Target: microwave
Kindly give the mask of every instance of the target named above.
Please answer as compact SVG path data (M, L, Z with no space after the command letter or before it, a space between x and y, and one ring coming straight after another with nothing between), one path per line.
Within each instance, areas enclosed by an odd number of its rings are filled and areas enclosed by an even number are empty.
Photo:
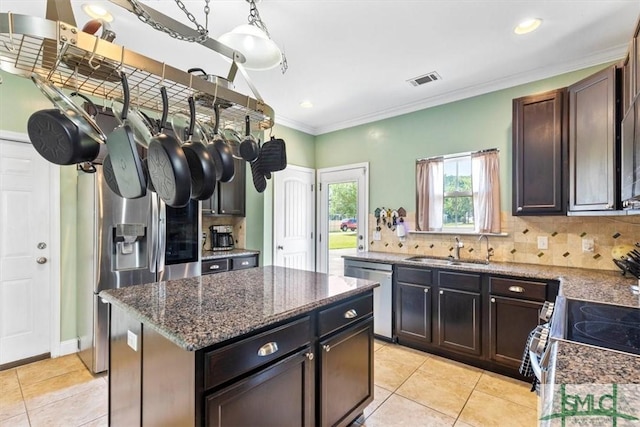
M621 199L625 208L637 208L640 204L640 105L637 98L623 119L621 129L622 136L621 183Z

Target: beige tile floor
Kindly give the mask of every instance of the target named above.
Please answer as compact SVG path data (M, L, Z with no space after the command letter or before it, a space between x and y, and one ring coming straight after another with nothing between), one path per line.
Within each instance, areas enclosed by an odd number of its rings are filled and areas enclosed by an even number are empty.
M375 400L365 411L364 415L353 426L378 427L408 426L412 427L429 426L483 427L488 426L537 426L536 397L525 383L426 353L391 344L375 341ZM41 361L0 372L0 426L43 426L52 427L107 426L107 376L92 376L75 354L59 358Z

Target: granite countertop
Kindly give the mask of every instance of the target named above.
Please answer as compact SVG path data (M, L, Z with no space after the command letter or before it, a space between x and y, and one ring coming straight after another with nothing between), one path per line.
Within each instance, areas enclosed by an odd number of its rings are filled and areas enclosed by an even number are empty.
M638 281L634 278L626 277L615 271L599 270L542 265L496 262L488 264L464 263L457 265L442 264L442 260L437 260L432 263L428 261L410 261L406 259L413 255L403 254L394 254L379 252L365 252L357 255L346 255L342 257L348 259L415 266L438 268L486 273L511 275L526 278L533 278L549 280L558 280L561 284L561 294L568 298L599 302L640 308L640 296L634 294L631 289L631 285L637 285Z
M100 297L125 311L185 350L194 351L240 336L266 326L277 323L326 305L370 290L379 285L377 282L272 266L216 274L102 291Z
M255 255L259 255L261 253L259 251L255 250L236 248L229 250L202 250L202 260L208 260L226 258Z

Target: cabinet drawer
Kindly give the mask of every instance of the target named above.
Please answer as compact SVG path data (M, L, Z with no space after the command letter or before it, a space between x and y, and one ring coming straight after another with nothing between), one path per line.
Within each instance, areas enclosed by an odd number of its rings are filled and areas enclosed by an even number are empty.
M310 319L308 316L303 318L238 342L214 351L204 354L205 376L205 389L212 388L281 357L301 347L310 343L311 333Z
M473 274L447 271L438 271L439 286L448 288L468 291L473 292L480 292L481 288L481 276L477 274Z
M337 305L331 308L319 312L319 335L323 336L368 316L373 312L373 294L371 293L366 295Z
M546 296L546 283L509 278L490 277L490 293L493 295L498 295L531 300L544 301Z
M231 267L229 258L224 259L204 260L202 262L202 274L210 274L228 271Z
M249 268L257 267L258 263L257 256L251 256L237 257L232 259L232 266L233 270L237 270Z
M431 285L433 284L432 273L432 269L402 267L398 267L397 270L397 279L399 282L414 283L414 284Z

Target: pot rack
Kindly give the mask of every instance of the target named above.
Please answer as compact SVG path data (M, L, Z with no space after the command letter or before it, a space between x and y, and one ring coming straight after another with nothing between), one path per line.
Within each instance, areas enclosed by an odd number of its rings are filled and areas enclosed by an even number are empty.
M132 104L140 108L158 112L161 108L160 87L165 86L169 96L169 114L188 111L188 97L194 96L197 105L196 109L198 121L212 122L214 103L220 106L222 125L244 124L244 117L249 114L254 130L270 129L274 124L274 113L272 108L261 100L244 95L226 87L225 80L220 79L215 83L132 51L84 32L71 24L27 15L0 13L0 69L12 74L27 77L35 73L51 82L56 86L106 100L122 98L119 71L125 71L129 82ZM238 66L234 63L232 69Z

